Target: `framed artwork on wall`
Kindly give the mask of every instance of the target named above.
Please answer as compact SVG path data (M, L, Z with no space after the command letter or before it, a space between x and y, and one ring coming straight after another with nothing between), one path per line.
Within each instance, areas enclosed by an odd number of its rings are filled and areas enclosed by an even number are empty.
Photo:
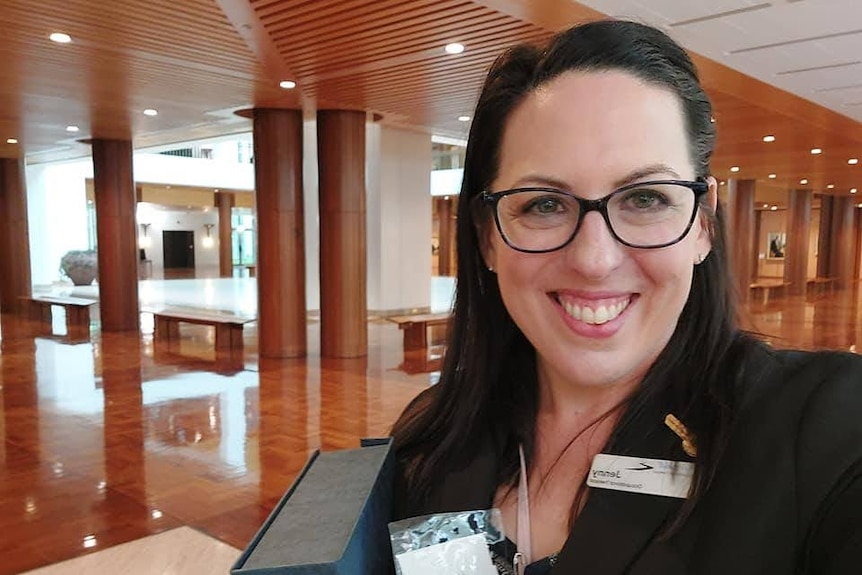
M783 260L785 256L786 244L786 234L782 232L769 232L767 235L767 259L772 260Z

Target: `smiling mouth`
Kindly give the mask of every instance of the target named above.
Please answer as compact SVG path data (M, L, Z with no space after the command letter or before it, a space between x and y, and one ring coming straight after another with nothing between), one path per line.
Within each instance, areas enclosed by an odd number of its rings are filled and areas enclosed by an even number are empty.
M607 303L590 306L580 304L565 300L556 294L556 300L569 316L576 320L587 324L596 325L600 325L616 319L631 303L631 295L613 303Z

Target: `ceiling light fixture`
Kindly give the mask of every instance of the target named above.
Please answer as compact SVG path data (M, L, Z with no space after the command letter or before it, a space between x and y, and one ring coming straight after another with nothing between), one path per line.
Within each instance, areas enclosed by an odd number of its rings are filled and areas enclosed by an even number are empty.
M66 131L71 133L75 133L79 132L79 127L74 125L70 125L66 127Z
M777 211L778 207L776 205L772 205L770 208L771 211Z
M153 117L158 115L158 111L155 109L146 109L143 111L144 115L148 116Z
M770 179L776 179L777 175L773 173L772 173L768 175L769 180Z
M850 165L857 165L859 160L856 158L851 158L850 160L849 158L847 163Z
M763 137L763 142L769 143L774 142L776 138L775 137L774 135L767 135Z
M835 187L835 185L833 184L829 184L825 187L827 187L827 189L834 189Z
M856 194L857 192L857 188L851 188L850 191L851 194Z
M820 148L812 148L810 151L812 155L817 155L822 154L823 150Z
M280 88L288 90L293 89L296 87L296 82L288 80L284 80L279 83Z
M732 166L729 171L735 173L740 171L740 168L737 166Z
M8 138L6 141L7 144L11 144L13 145L18 143L18 140L14 138Z
M808 180L806 179L801 179L800 182L800 184L804 185L808 184Z
M769 204L763 204L763 208L768 208L769 206Z
M460 54L464 52L465 48L464 44L456 43L449 43L444 47L445 52L449 54Z
M471 117L467 115L463 115L458 117L458 121L463 122L469 122L471 119Z
M72 38L68 34L59 32L54 33L50 34L49 38L52 42L63 44L67 44L72 42Z

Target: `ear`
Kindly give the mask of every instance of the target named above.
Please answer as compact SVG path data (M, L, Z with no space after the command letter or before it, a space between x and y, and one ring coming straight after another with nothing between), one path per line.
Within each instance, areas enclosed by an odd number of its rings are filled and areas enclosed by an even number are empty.
M497 268L496 256L498 251L492 238L492 234L496 232L492 223L488 222L477 226L477 233L480 245L480 249L485 267L495 272Z
M697 239L696 241L699 257L705 258L711 250L712 245L711 230L712 226L708 218L705 214L701 213L698 219L699 224L697 232ZM708 190L706 196L706 204L714 215L717 208L718 196L718 185L716 180L713 176L709 176L705 179L708 185Z

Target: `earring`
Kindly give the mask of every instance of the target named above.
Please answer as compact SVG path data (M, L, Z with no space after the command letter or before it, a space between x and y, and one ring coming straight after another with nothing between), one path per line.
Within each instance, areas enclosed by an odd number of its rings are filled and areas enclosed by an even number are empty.
M487 268L489 272L494 273L495 273L495 271L493 267L492 266L488 266L488 268Z
M701 264L706 258L706 255L704 254L698 254L696 264L697 265Z

